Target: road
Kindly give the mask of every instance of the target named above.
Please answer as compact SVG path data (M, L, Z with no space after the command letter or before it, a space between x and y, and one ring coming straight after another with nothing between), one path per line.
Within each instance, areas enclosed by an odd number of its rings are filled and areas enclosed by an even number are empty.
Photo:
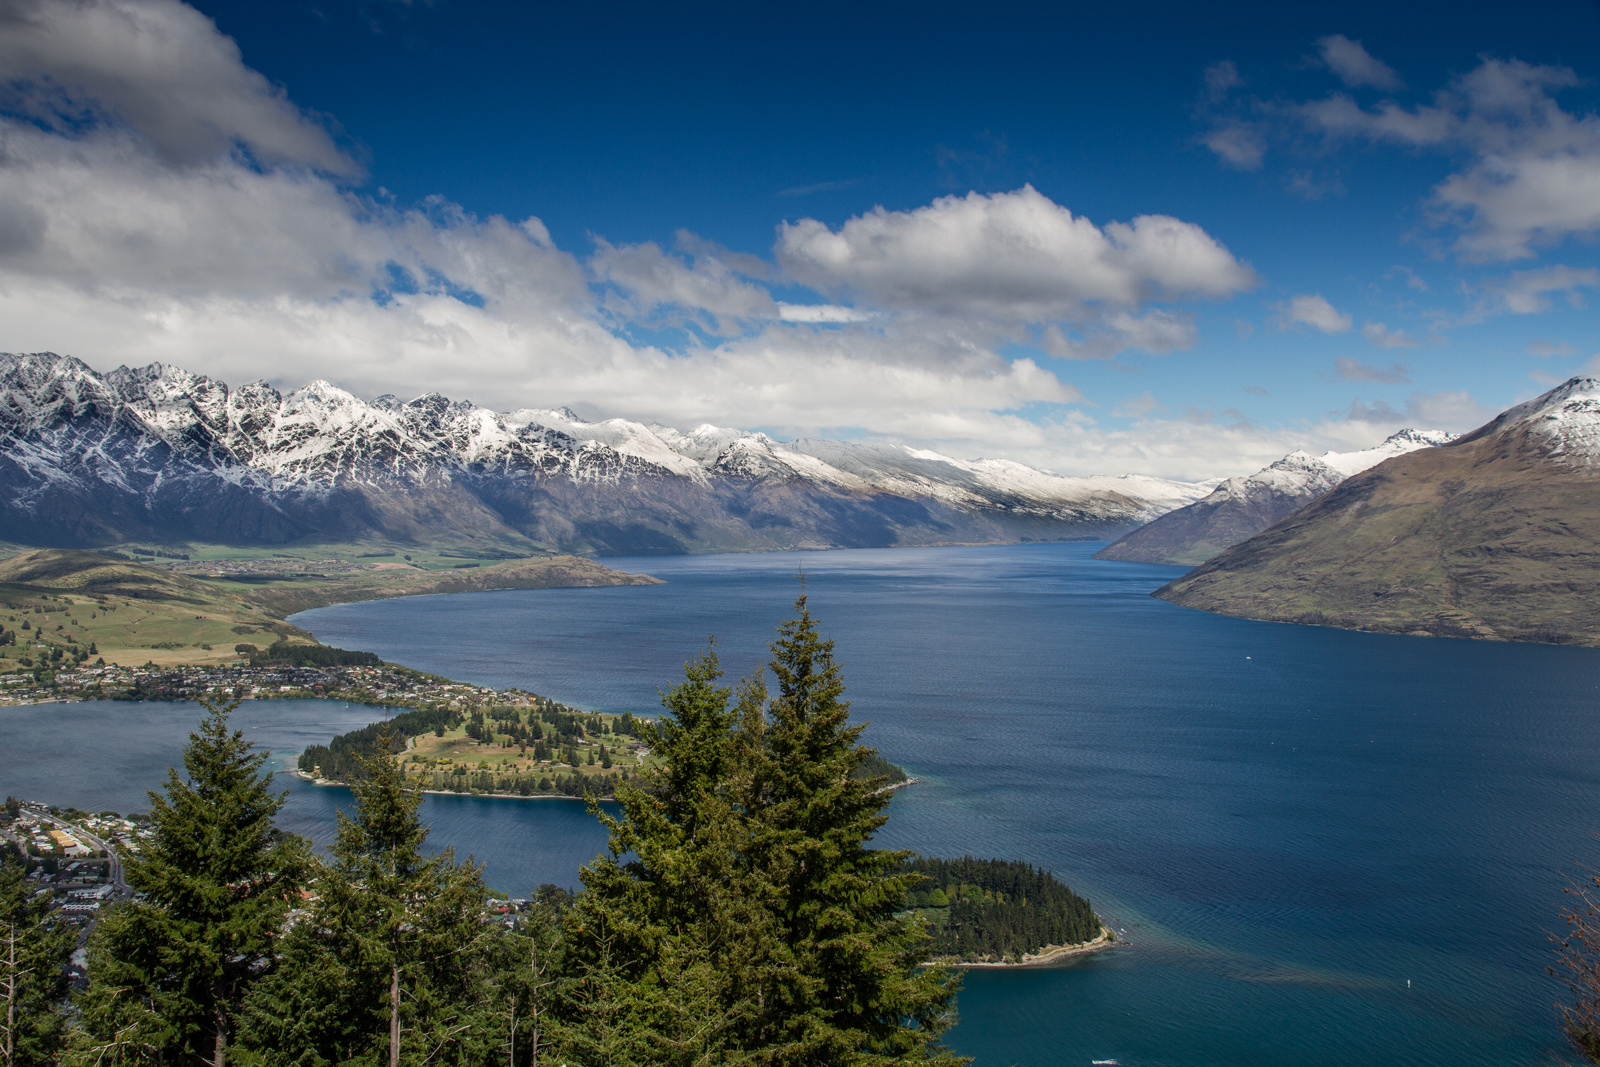
M25 805L21 809L28 814L37 817L43 825L48 824L71 835L81 843L93 849L104 851L109 858L109 876L117 897L127 897L128 889L120 857L112 844L81 826L53 815L44 810Z

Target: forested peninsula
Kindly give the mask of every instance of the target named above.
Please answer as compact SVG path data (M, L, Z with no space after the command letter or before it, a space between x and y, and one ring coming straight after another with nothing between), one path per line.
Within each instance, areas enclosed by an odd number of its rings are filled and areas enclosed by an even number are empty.
M955 860L917 857L907 861L903 869L920 878L906 896L910 912L929 930L929 957L947 964L1024 964L1092 945L1109 945L1116 939L1084 899L1048 872L1023 862L965 857Z

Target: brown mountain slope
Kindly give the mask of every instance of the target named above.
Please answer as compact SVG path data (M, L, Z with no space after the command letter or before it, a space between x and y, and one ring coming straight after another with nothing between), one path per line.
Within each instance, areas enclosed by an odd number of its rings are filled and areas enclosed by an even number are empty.
M1298 449L1250 476L1227 478L1207 497L1162 515L1120 538L1094 555L1098 559L1196 566L1267 529L1337 486L1342 480L1396 455L1449 442L1454 436L1440 430L1405 428L1393 434L1373 448L1343 453L1329 452L1317 457Z
M1600 381L1579 378L1533 402L1510 411L1456 443L1396 457L1349 479L1326 496L1154 593L1183 606L1250 618L1381 631L1600 646L1600 468L1594 465L1592 434L1600 418Z

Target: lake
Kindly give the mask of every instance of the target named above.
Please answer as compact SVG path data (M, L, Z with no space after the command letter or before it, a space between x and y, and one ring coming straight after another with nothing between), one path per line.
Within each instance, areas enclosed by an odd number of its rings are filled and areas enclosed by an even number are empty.
M868 741L924 781L896 794L881 843L935 854L1016 857L1046 866L1090 898L1128 943L1067 968L969 975L950 1043L985 1066L1079 1064L1114 1058L1124 1065L1409 1064L1545 1064L1565 1050L1552 1007L1561 989L1544 973L1565 880L1600 855L1600 652L1377 635L1233 620L1178 608L1147 596L1178 569L1090 560L1091 544L606 560L667 579L666 586L464 594L338 606L296 616L322 640L468 681L525 687L577 706L647 712L712 633L732 676L752 669L792 604L803 565L814 613L832 638ZM492 885L519 894L539 880L567 884L604 839L574 803L446 797L428 801L435 839L483 859ZM128 705L0 710L10 750L26 757L35 737L54 737L55 793L39 789L28 758L6 760L0 790L71 804L70 789L98 790L87 730L113 738ZM284 725L317 716L319 730L370 719L368 711L311 701L245 705L280 732L261 740L286 753L316 732ZM284 825L325 839L342 792L285 779L292 791ZM172 723L193 722L193 705L173 707Z

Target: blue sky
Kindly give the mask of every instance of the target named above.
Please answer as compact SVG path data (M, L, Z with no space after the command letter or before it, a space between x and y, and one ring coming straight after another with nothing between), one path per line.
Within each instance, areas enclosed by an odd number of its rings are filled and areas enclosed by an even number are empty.
M1598 369L1600 185L1600 8L1591 2L1473 5L985 5L567 5L319 0L315 3L1 0L0 349L68 351L101 368L160 359L236 382L264 377L285 388L322 376L363 395L437 390L497 407L569 405L588 416L759 427L779 435L882 436L966 456L1004 455L1059 471L1203 477L1252 470L1292 448L1359 448L1404 425L1461 430L1571 374Z

